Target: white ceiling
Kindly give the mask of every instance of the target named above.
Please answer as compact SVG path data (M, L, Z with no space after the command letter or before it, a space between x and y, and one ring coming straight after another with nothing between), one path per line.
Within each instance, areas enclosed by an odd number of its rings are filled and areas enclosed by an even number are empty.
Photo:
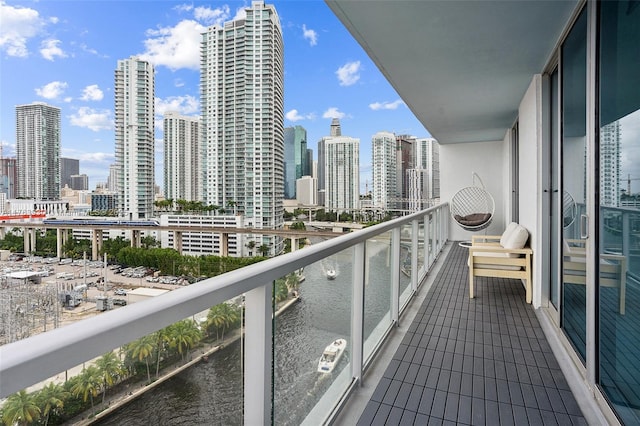
M493 1L485 0L376 1L326 0L328 5L380 69L404 101L431 134L441 143L451 143L502 140L516 119L518 106L534 74L541 73L550 59L559 38L580 1L506 0Z

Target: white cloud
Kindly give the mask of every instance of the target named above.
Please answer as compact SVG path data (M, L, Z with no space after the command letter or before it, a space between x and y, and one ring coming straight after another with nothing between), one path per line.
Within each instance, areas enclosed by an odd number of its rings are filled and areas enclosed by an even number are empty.
M323 114L323 118L336 118L341 119L345 117L347 115L344 113L339 111L337 107L330 107L330 108L326 110Z
M55 81L45 85L40 88L35 89L36 94L46 99L55 99L59 97L64 91L68 86L67 82Z
M224 6L214 9L207 7L201 6L194 8L194 16L198 21L203 22L208 25L215 25L213 24L221 25L230 18L230 11L229 6L225 5Z
M290 121L294 122L304 120L311 120L315 119L315 115L313 113L301 115L298 111L297 109L293 109L291 110L285 114L285 118Z
M314 46L317 44L317 40L318 36L317 32L312 29L308 29L304 23L302 27L303 31L303 38L309 40L310 46Z
M341 86L349 86L355 84L359 80L360 76L359 74L361 65L360 61L353 62L349 62L339 68L336 72Z
M182 68L187 68L195 70L199 70L200 66L200 49L201 35L206 29L204 26L193 20L183 20L173 27L167 27L147 30L146 34L149 38L143 42L147 51L139 55L141 59L146 60L157 66L165 66L172 70L176 70Z
M99 101L103 99L104 95L101 89L96 85L90 85L85 87L82 95L81 100L88 101Z
M393 102L377 102L370 104L369 103L369 108L375 111L378 110L396 110L400 105L404 105L404 102L399 99Z
M113 129L113 123L111 119L111 112L108 110L99 110L86 107L80 107L76 113L69 116L71 124L78 127L88 128L93 131L108 130Z
M16 148L15 143L10 142L5 140L1 140L0 142L1 152L3 157L11 157L16 155L16 151L15 150Z
M162 116L168 111L174 111L184 115L193 115L199 112L199 100L191 95L187 95L183 96L171 96L164 99L156 97L155 100L155 114Z
M193 5L187 4L181 4L183 5L178 5L173 8L175 10L179 12L189 12L193 10Z
M43 41L42 40L40 52L42 57L50 61L54 60L56 56L63 58L67 57L67 55L59 46L61 42L60 40L52 39L48 39Z
M72 102L73 98L71 97L65 97L63 100L63 102L68 103Z
M27 42L31 38L37 35L44 26L44 22L40 17L38 11L28 8L8 6L3 1L0 5L0 16L2 16L2 25L0 25L0 50L4 50L9 56L20 57L24 57L28 56Z
M111 164L115 158L115 156L113 153L91 152L85 153L78 153L74 154L74 158L78 158L82 163Z

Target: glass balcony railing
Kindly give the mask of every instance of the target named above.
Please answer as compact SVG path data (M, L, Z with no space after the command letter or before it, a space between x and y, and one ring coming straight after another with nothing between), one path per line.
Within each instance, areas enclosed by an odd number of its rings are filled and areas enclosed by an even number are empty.
M135 394L149 388L148 398L156 402L161 394L162 404L140 403L141 417L177 415L174 409L184 402L185 415L196 416L205 413L210 422L228 424L317 424L329 421L373 362L379 348L425 277L447 238L447 203L436 207L325 241L309 233L310 244L301 249L114 310L0 347L0 399L73 369L81 374L107 354L116 353L120 360L142 371L144 379L132 389ZM185 366L185 377L163 380L158 371L173 361L176 366ZM115 420L103 419L100 424L116 424L137 409L134 400L127 405L127 414L113 413ZM205 341L194 353L190 339ZM166 402L170 396L181 401ZM165 407L172 412L159 415Z

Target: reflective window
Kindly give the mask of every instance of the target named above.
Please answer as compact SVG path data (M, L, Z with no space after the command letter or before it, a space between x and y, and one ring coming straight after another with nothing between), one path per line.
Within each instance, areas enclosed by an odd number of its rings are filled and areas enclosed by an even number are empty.
M599 323L598 350L598 382L624 424L638 424L640 420L640 355L638 351L640 340L640 87L640 6L639 2L621 1L600 3L600 114L599 161L600 168L599 191L600 206L599 213L598 315Z
M586 276L585 240L581 239L579 215L586 213L586 127L587 11L583 10L562 46L561 58L562 129L561 152L562 198L558 200L562 203L561 211L563 259L562 302L562 326L568 337L580 356L585 360L586 348Z

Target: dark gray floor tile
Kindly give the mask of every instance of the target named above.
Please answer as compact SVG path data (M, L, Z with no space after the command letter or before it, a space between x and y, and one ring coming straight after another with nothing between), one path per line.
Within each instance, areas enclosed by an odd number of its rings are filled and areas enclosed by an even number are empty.
M402 383L394 402L394 406L403 408L404 409L410 396L413 386L411 383L403 382Z
M385 425L399 425L401 421L403 412L404 410L398 407L394 406L395 407L392 407L390 412L386 420Z
M405 406L406 410L417 412L418 410L424 389L424 387L417 385L413 385L408 399Z
M381 404L378 409L371 423L372 426L382 426L387 425L387 420L390 412L392 408L391 406L385 404Z
M373 394L372 395L371 400L378 402L382 402L382 400L391 382L391 379L390 379L383 377L378 384Z
M500 426L505 426L514 425L514 419L512 409L510 404L506 403L498 403L499 416L500 420Z
M408 411L409 410L404 410L402 414L402 417L400 421L399 426L413 426L416 418L416 412Z
M380 405L381 404L374 401L369 401L359 419L357 423L358 426L362 426L369 425L372 423L376 413Z
M425 388L422 394L421 400L418 408L418 412L423 414L430 415L435 396L435 389Z
M402 382L398 380L392 380L382 401L383 404L393 405L402 384Z
M445 409L447 400L447 392L436 390L435 393L430 415L433 417L444 418Z

